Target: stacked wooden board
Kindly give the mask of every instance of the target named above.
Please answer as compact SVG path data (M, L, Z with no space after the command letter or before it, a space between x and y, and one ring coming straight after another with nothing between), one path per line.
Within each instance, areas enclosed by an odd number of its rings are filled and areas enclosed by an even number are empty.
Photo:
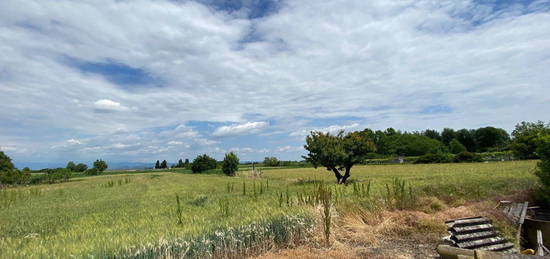
M493 226L491 220L484 217L473 217L469 218L463 218L444 222L447 224L450 235L449 239L453 244L454 246L465 249L470 249L505 252L515 252L514 245L504 238L499 236L498 235Z

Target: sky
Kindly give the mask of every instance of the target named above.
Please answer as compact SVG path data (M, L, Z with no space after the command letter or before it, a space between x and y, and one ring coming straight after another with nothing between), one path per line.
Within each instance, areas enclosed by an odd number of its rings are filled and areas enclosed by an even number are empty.
M287 160L301 160L305 136L312 130L327 131L395 128L408 131L445 128L476 128L489 125L511 130L520 121L550 120L550 0L474 1L464 0L371 0L322 1L314 0L198 0L194 1L130 0L1 0L0 8L0 149L11 157L19 168L34 163L64 164L69 160L88 163L98 158L113 162L152 162L165 159L171 162L205 153L221 160L226 152L233 151L244 161L261 160L268 155Z

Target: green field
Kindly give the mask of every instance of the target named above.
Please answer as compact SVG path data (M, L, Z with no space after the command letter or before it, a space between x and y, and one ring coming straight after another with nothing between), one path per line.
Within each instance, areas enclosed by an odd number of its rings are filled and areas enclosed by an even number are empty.
M188 255L209 255L224 249L243 249L256 243L283 244L294 236L304 234L311 224L312 212L309 206L302 205L297 201L300 194L308 193L321 182L334 186L334 176L323 168L268 169L258 178L249 177L247 170L241 170L237 177L209 174L202 175L185 173L169 172L134 173L75 178L66 183L15 188L0 191L0 258L49 258L118 256L122 257L183 254L186 249ZM482 200L493 196L532 188L536 181L534 174L536 161L507 162L455 164L357 166L352 169L352 184L346 187L338 187L340 199L373 201L383 196L386 188L396 177L404 180L411 185L416 195L437 197L447 201L458 200ZM354 195L354 185L366 185L370 180L371 184L369 198ZM215 247L218 241L226 247ZM231 238L237 240L232 243L226 240ZM177 206L176 194L181 201Z

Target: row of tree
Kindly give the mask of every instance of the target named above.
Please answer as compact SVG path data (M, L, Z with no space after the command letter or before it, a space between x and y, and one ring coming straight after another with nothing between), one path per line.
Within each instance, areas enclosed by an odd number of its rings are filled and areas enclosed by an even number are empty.
M97 159L93 164L93 167L89 169L87 165L83 163L76 164L75 162L71 161L68 162L66 168L64 168L68 170L71 172L84 172L85 174L92 175L97 175L101 173L107 169L108 165L105 161L101 159Z
M180 158L177 164L173 164L170 168L189 168L190 164L189 159L185 159L185 162L181 159ZM165 159L161 162L158 160L157 160L154 167L156 169L167 169L169 168L168 163Z
M316 167L321 166L334 173L338 183L345 183L350 176L350 171L353 165L363 162L368 158L378 154L389 155L420 156L426 161L440 160L444 162L460 161L481 161L480 157L470 151L482 152L500 150L511 150L518 159L527 159L540 158L539 149L546 138L550 138L550 124L539 121L534 123L524 122L517 124L511 138L505 130L492 127L486 127L473 130L462 129L457 131L450 129L445 129L440 133L434 130L410 133L397 131L391 128L384 131L373 131L369 129L345 133L342 131L335 135L322 132L312 132L306 139L306 143L304 147L309 153L302 158L311 163ZM450 152L458 154L453 157L444 155Z
M371 156L380 155L389 155L418 156L436 152L452 153L457 154L464 151L475 152L500 151L507 149L510 142L510 135L503 129L492 127L483 127L476 129L463 129L457 130L446 128L440 132L432 129L428 129L423 131L411 132L401 131L390 128L383 131L379 130L364 129L362 132L373 141L376 149Z

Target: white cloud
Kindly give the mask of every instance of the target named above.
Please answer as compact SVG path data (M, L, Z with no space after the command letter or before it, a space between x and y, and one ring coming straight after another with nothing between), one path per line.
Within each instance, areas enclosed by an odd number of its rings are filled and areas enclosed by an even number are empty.
M214 136L229 136L246 135L258 133L260 132L268 126L268 122L245 122L247 123L239 124L235 124L227 126L222 126L216 129L213 133Z
M287 145L285 146L279 147L278 146L277 151L282 152L287 152L304 151L303 146L293 146Z
M67 140L67 143L73 145L78 145L82 144L82 142L76 139L71 139Z
M353 124L345 125L333 125L323 128L315 128L307 129L309 130L304 129L297 131L292 132L288 135L298 137L304 137L308 135L311 131L315 131L328 133L335 134L342 130L347 131L360 128L358 123L351 123Z
M248 145L210 140L205 132L185 126L190 121L232 122L257 121L220 127L214 131L214 136L226 136L273 133L304 137L320 123L298 123L322 118L326 125L340 125L353 121L372 128L392 127L405 130L448 127L469 128L490 125L510 129L519 121L549 120L550 94L548 68L550 64L550 12L537 10L540 0L525 7L514 5L496 12L476 1L384 1L289 1L268 17L250 20L191 1L33 0L2 0L0 5L0 117L3 121L1 141L6 145L37 152L27 156L56 159L66 154L55 155L48 147L66 145L67 136L73 136L84 143L71 148L100 148L106 157L150 160L152 153L162 150L166 156L192 150L208 151L214 144L222 146ZM67 59L87 64L121 63L151 76L159 84L152 87L115 84L102 74L82 70ZM138 135L142 148L112 151L112 143L130 145L137 141L123 138ZM447 112L434 114L420 112L433 105L451 106ZM302 138L285 139L291 147L301 145ZM281 141L265 142L267 148L275 151ZM170 145L162 147L170 141L179 141L190 145ZM330 121L340 117L354 117L350 120ZM158 131L151 128L171 128Z
M166 144L171 145L183 145L184 143L180 141L170 141Z
M109 112L120 111L124 111L128 110L128 107L126 107L117 102L107 99L102 99L95 102L94 105L95 110L99 112Z
M0 151L9 152L14 152L18 150L16 147L10 146L0 146Z

